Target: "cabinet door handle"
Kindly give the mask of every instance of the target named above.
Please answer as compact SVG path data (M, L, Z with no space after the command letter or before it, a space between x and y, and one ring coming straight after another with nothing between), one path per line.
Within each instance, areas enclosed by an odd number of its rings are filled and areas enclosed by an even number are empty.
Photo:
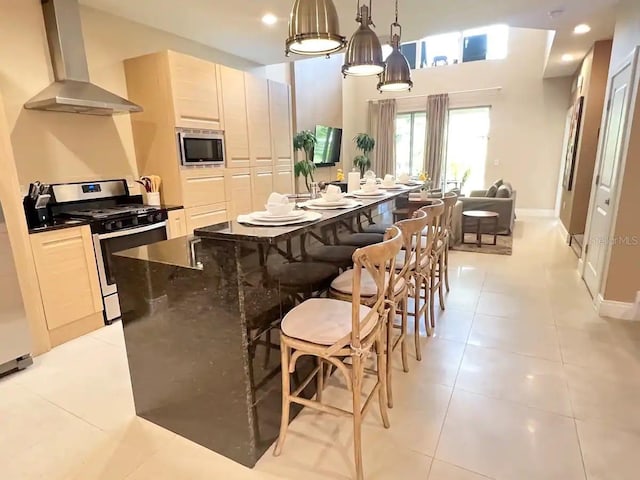
M604 201L605 205L610 205L610 199L607 199Z

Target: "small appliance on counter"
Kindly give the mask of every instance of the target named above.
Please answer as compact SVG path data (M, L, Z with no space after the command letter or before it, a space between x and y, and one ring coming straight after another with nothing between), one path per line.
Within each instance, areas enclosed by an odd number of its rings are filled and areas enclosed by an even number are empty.
M159 206L143 205L141 195L130 196L126 179L62 184L50 185L51 197L48 207L54 222L81 220L88 223L91 230L104 308L105 323L110 324L121 316L119 300L113 270L112 254L127 249L150 244L167 239L167 210Z
M30 184L27 196L23 199L23 204L28 227L31 229L39 228L53 224L52 216L48 204L51 199L50 186L41 184L38 180Z

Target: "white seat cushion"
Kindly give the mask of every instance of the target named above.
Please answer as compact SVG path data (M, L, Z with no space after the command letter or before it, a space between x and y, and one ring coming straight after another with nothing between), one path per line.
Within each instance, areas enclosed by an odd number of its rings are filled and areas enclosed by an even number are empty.
M340 300L320 298L314 298L305 301L291 310L284 318L281 323L281 329L284 334L290 337L322 345L331 345L352 332L352 303ZM370 321L361 331L361 337L368 335L376 325L376 321ZM359 310L361 322L371 310L371 308L361 305Z
M331 284L331 288L343 294L351 295L353 291L353 280L354 270L351 269L344 272L336 278L335 278ZM374 280L367 270L363 270L361 280L361 297L372 297L377 295L377 287ZM405 285L404 279L396 277L395 295L401 292ZM385 283L389 281L389 273L386 273Z

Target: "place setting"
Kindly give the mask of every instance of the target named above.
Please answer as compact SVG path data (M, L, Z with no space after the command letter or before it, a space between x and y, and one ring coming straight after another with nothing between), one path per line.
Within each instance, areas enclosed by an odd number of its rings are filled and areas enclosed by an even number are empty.
M385 190L392 191L396 191L403 190L407 188L401 183L397 182L395 177L393 175L387 174L381 182L379 186L380 189Z
M321 214L317 212L313 212L301 209L296 209L296 204L289 202L289 198L285 195L273 192L269 197L264 211L258 211L243 215L238 215L237 220L240 223L257 226L269 226L267 227L294 225L316 221L322 218Z
M300 203L299 206L307 209L316 210L326 210L349 209L364 205L363 203L346 196L338 186L332 185L328 185L325 192L321 193L320 198L313 199Z
M367 178L364 184L362 184L360 189L352 192L351 193L354 197L359 198L377 198L386 196L388 192L380 188L375 178Z

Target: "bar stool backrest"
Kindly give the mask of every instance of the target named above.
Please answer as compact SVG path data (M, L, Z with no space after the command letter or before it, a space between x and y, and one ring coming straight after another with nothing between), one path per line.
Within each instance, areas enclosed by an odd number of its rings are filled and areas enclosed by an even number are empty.
M427 213L427 225L423 232L423 238L427 239L423 243L424 248L420 251L420 258L417 264L420 265L423 258L430 256L439 238L441 228L441 224L445 211L445 206L444 201L440 200L430 205L422 207L420 210Z
M396 283L395 262L396 258L402 247L403 240L401 231L393 225L385 233L384 241L358 249L353 254L354 267L352 294L352 328L350 341L352 348L357 349L361 347L361 337L360 332L370 325L370 322L375 322L376 326L371 330L372 334L382 327L384 317L386 318L385 312L389 307L387 303L392 292L392 286ZM371 310L364 318L360 318L361 296L361 286L362 276L365 269L375 282L377 289L377 299Z
M405 251L405 258L404 265L397 275L398 279L407 277L407 274L411 272L415 267L417 258L421 256L423 232L428 222L428 216L426 212L417 209L414 213L412 218L396 222L395 226L400 229L403 237L403 247Z
M456 204L458 199L458 195L453 192L448 192L443 198L444 205L444 209L441 232L441 239L449 232L451 231L452 225L453 210Z

